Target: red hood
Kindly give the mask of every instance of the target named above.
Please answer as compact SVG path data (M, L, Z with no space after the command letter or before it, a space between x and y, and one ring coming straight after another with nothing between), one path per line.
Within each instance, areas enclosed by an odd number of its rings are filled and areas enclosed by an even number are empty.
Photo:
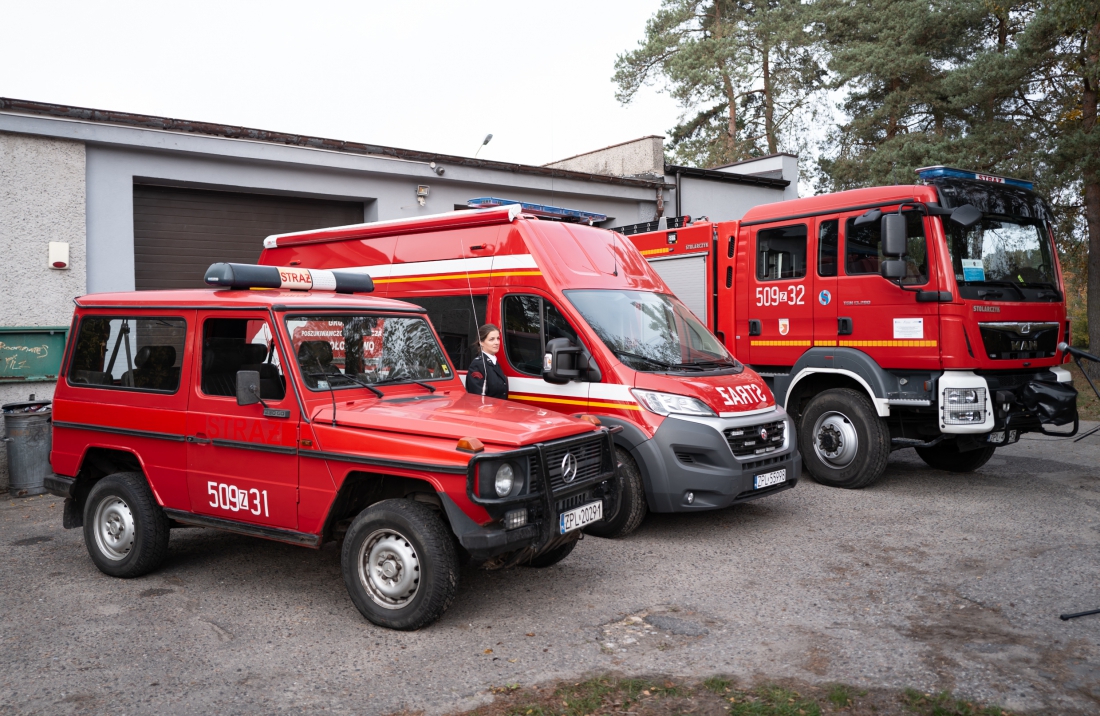
M747 367L741 373L732 375L696 376L689 374L679 374L675 377L652 373L636 372L635 387L643 389L690 396L699 399L721 416L727 417L739 413L766 408L775 405L774 397L760 376Z
M507 401L455 392L438 396L381 400L365 399L352 406L337 406L337 423L344 426L416 434L456 440L463 437L476 437L485 443L515 447L594 431L596 427L557 412L539 409ZM331 421L332 406L319 405L312 415L314 421Z

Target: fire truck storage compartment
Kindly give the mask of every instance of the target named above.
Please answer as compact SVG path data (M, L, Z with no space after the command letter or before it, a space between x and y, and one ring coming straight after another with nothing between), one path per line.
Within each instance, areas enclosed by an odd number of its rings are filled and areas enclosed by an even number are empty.
M218 262L256 263L261 252L263 239L268 235L302 230L320 226L335 226L359 223L364 220L364 204L360 201L341 201L135 184L133 189L134 229L135 289L145 290L205 287L203 276L209 265Z
M679 299L705 324L708 320L706 288L706 255L702 253L671 258L650 259L650 265L660 276Z

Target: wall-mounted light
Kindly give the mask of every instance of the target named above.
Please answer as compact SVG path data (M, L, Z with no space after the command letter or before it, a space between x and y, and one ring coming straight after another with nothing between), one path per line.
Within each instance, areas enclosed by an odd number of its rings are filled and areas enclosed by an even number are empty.
M435 162L431 162L429 166L437 175L442 176L445 174L445 170L443 167L437 166Z
M57 270L65 270L70 268L69 261L69 244L66 242L49 242L48 249L48 264L49 268Z
M429 194L430 187L426 185L418 185L416 192L417 200L420 206L426 206L426 200Z

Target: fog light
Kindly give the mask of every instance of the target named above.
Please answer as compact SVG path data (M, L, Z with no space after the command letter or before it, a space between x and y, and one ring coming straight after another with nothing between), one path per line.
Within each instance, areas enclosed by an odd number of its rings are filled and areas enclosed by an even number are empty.
M947 412L945 422L951 424L982 423L984 420L983 411L975 410L970 411L951 411Z
M527 521L527 510L525 508L507 512L504 517L504 525L506 529L513 529L525 525Z
M687 492L685 498L688 505L689 505L693 504L695 497L693 492Z

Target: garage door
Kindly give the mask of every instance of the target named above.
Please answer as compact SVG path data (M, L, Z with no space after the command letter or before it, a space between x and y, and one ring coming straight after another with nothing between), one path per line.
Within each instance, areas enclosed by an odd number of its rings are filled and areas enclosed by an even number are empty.
M210 264L221 261L247 263L256 263L262 249L262 240L269 235L325 227L361 223L364 219L363 204L359 202L334 201L227 192L134 185L135 277L137 290L202 287L204 274Z
M667 259L650 260L650 265L661 277L673 292L705 325L707 320L706 282L705 278L706 262L705 254Z

